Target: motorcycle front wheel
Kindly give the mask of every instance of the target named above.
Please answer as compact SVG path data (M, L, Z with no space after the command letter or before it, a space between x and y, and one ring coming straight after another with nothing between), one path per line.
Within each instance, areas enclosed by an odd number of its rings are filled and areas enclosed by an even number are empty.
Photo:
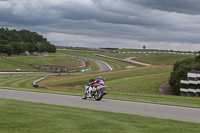
M82 99L87 99L87 94L84 92L82 96Z
M100 101L103 97L103 92L101 91L96 91L95 96L94 97L96 101Z

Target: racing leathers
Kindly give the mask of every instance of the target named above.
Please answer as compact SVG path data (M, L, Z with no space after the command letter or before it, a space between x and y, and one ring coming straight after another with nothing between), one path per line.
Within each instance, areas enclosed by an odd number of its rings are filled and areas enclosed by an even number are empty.
M97 80L89 84L92 85L95 87L96 88L99 86L103 86L104 85L104 81L101 79L97 79ZM97 84L96 85L96 83L97 83ZM94 84L95 85L93 85L93 84Z
M89 84L94 86L92 87L98 88L96 87L103 86L104 86L104 81L103 80L98 78L98 79L93 82L92 82ZM84 92L88 92L89 88L90 87L86 88L86 91Z

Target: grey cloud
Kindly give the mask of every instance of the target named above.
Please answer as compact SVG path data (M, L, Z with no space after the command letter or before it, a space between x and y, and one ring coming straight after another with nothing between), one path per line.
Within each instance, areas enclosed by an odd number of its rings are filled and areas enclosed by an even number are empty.
M48 17L48 15L46 15L43 17L39 15L41 13L39 12L38 11L38 16L34 16L33 14L29 13L25 15L20 14L22 15L20 16L21 15L17 15L13 14L13 9L6 9L4 10L0 9L0 21L5 22L11 23L12 24L27 25L32 26L41 25L45 25L50 23L54 23L56 20L56 16L54 16L51 18Z
M168 29L173 30L174 28L178 30L180 22L181 23L185 23L184 21L191 18L185 18L181 16L174 15L167 12L162 12L158 10L153 10L143 8L145 7L138 6L136 3L135 5L128 2L125 2L121 0L118 4L106 5L108 3L99 2L101 1L95 2L97 3L92 6L88 6L79 4L61 5L57 6L59 7L53 7L60 10L62 19L73 20L83 21L84 20L94 20L100 23L122 24L133 25L150 27L151 28L164 29ZM107 1L112 1L114 4L114 1L110 0Z
M94 2L90 4L81 3L74 0L70 2L64 0L60 0L55 4L44 3L48 0L37 0L36 5L27 4L14 2L11 0L12 6L11 8L0 9L0 24L2 24L14 27L24 27L44 33L57 32L57 33L70 34L76 36L82 35L91 38L104 38L104 40L100 43L113 46L116 43L115 38L124 40L120 44L126 39L129 40L144 42L167 42L171 43L175 42L196 44L200 42L198 35L200 34L200 16L192 14L198 14L200 9L199 10L196 6L199 2L195 0L191 0L188 8L184 8L189 2L185 0L173 0L168 1L154 0L90 0ZM97 39L98 41L92 41L93 45L98 44L99 39ZM21 7L16 8L17 5L21 5ZM109 41L105 41L107 37ZM85 44L88 42L84 40ZM75 43L73 39L73 45Z
M126 0L134 4L136 3L148 8L161 10L162 11L174 12L186 14L191 14L195 15L200 14L200 7L199 9L200 1L198 0Z
M27 7L24 7L26 12L16 15L13 12L14 9L11 9L12 11L9 16L13 19L11 20L7 19L5 20L24 23L34 25L40 24L51 23L55 22L54 20L64 19L71 20L80 20L78 21L87 20L95 20L99 22L108 23L118 24L139 25L137 26L161 27L170 26L171 24L163 19L159 18L155 18L153 15L155 14L150 14L149 11L143 11L146 10L139 7L136 5L130 5L129 3L121 1L117 1L120 3L116 4L117 3L110 5L105 5L108 3L101 2L97 2L99 3L92 6L83 5L75 3L66 4L62 4L50 7L45 7L36 11L27 9ZM113 0L106 0L111 2L112 4ZM4 15L5 14L3 14L2 19Z
M133 25L146 26L152 26L154 25L159 26L163 25L167 25L169 24L164 22L166 21L158 20L159 19L156 20L149 17L142 17L138 16L139 12L141 12L142 9L138 11L129 7L130 8L125 10L127 11L123 11L120 9L120 5L116 5L116 7L114 7L110 5L109 6L103 8L102 5L100 4L92 6L94 7L89 7L77 4L75 5L71 5L62 7L62 16L64 19L75 20L95 20L101 23L101 22L104 23L123 24ZM103 11L102 8L104 9Z

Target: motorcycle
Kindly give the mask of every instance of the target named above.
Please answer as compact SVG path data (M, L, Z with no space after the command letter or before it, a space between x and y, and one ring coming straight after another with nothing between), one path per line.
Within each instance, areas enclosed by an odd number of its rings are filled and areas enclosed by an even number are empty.
M93 85L88 84L87 86L86 84L85 90L89 87L88 91L83 93L82 98L83 99L91 98L94 97L96 101L100 101L103 97L103 96L107 94L109 92L105 92L105 91L107 88L107 86L102 86L104 85L100 86L99 85L96 89Z

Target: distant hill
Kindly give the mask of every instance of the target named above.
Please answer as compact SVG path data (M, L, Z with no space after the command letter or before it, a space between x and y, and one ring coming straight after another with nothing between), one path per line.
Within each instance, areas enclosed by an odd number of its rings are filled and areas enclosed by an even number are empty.
M56 52L56 48L54 45L47 41L47 39L35 32L32 32L24 29L19 31L14 30L10 30L7 28L0 28L0 53L8 54L9 55L16 54L20 54L25 52L26 51L31 52L29 53L36 52L49 52L54 53Z

